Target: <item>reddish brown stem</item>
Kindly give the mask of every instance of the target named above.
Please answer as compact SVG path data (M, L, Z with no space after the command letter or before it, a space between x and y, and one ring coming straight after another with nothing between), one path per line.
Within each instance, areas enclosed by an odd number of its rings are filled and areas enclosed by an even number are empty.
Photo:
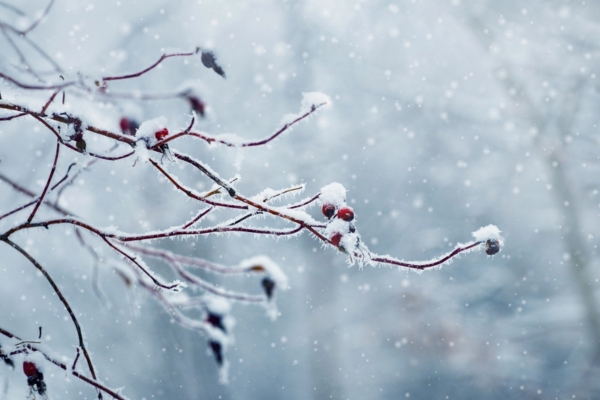
M317 193L316 195L309 199L300 203L290 206L289 207L290 209L294 209L301 208L315 201L319 198L321 193Z
M76 370L75 369L80 356L80 351L78 346L76 349L76 353L77 353L71 368L72 371Z
M210 207L205 210L201 212L191 220L182 227L182 229L186 229L193 225L202 218L214 209L214 207Z
M188 236L205 235L213 233L222 233L235 232L259 234L267 235L282 236L293 235L303 229L302 226L289 230L274 230L253 228L241 227L218 227L195 230L178 230L152 234L123 236L117 238L124 242L131 242L173 237L182 236Z
M16 190L30 197L35 197L35 194L27 189L19 185L15 182L0 173L0 180L1 180L7 183L11 186ZM71 215L68 211L62 208L55 204L50 203L46 201L44 203L48 206L52 208L56 211L64 215ZM38 200L35 200L27 204L9 212L1 216L0 215L0 220L21 210L28 207L33 204Z
M149 255L161 259L171 266L177 274L187 281L198 287L216 295L224 297L232 300L251 303L258 303L265 302L266 298L265 296L254 296L241 293L231 292L224 290L214 286L183 269L176 256L169 252L163 251L159 251L140 246L132 245L126 246L140 253Z
M308 230L320 239L326 242L331 243L329 239L326 238L305 222L296 218L286 215L263 204L256 202L237 194L234 188L225 182L209 169L200 162L186 155L177 152L173 152L174 156L179 159L194 166L206 175L212 180L227 191L231 197L239 201L257 209L290 221L299 224L301 228L305 228ZM150 161L178 187L181 186L163 170L152 160ZM238 206L234 208L242 208Z
M228 203L215 202L207 199L206 196L200 196L194 193L189 189L185 187L178 182L157 163L154 160L150 159L150 163L162 173L176 188L183 192L189 197L203 202L210 205L220 207L239 209L247 209L247 207Z
M166 250L151 248L127 242L126 247L130 248L135 251L154 257L168 260L171 259L183 265L185 265L203 269L216 273L225 274L244 274L249 272L244 269L228 267L212 263L202 259L178 255Z
M5 242L19 252L25 257L39 270L49 283L60 300L62 302L71 318L76 329L79 345L83 352L85 357L91 374L94 379L97 379L93 365L84 343L81 328L77 319L70 305L48 272L26 251L15 243L8 239L8 237L1 237L0 240Z
M469 250L483 243L484 242L478 241L480 242L475 242L455 248L455 249L439 259L435 261L431 262L422 263L414 262L407 262L395 259L390 257L384 256L377 256L371 257L371 261L394 265L415 269L422 270L440 265L462 252Z
M44 115L46 111L54 99L60 92L60 90L58 90L53 93L43 107L40 113Z
M155 277L138 262L136 261L135 257L128 254L120 249L112 243L105 237L101 236L102 239L112 248L135 265L147 276L153 281L153 283L162 288L169 290L178 287L178 284L166 285L157 280Z
M19 31L20 35L23 36L30 32L37 27L38 24L46 17L54 3L54 0L50 0L50 1L46 8L40 17L36 20L27 28L23 30Z
M6 117L4 117L0 118L0 121L7 121L21 117L27 115L27 113L20 113L12 116Z
M138 77L148 72L156 67L163 61L168 58L175 57L187 57L192 56L196 54L196 52L189 52L187 53L183 53L163 54L155 63L141 71L134 73L126 75L107 77L102 78L102 82L117 80L129 79L133 78Z
M6 80L11 82L17 86L24 89L37 90L53 90L62 89L67 87L72 86L77 82L75 81L70 81L63 83L51 85L34 85L21 82L14 78L4 73L0 72L0 76Z
M219 139L202 134L203 133L189 132L187 135L199 138L209 143L219 143L229 147L251 147L264 145L273 140L297 123L311 115L319 108L327 104L327 102L312 106L311 110L298 117L292 121L286 124L270 136L260 140L247 142L238 144ZM182 135L181 133L165 140L164 143L173 140Z

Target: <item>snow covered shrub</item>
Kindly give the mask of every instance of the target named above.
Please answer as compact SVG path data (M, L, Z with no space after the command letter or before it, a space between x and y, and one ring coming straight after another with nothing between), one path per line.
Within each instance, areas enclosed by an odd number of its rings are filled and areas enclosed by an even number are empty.
M353 264L360 266L382 264L420 270L442 265L458 254L483 249L490 255L497 253L502 245L500 231L492 225L474 232L475 241L458 245L448 253L429 261L411 262L371 252L360 236L355 211L346 204L346 190L340 183L332 183L299 200L286 200L303 192L305 184L251 194L243 193L236 185L244 175L225 178L204 160L194 156L193 142L251 152L253 147L269 145L294 126L331 104L331 100L322 93L304 93L299 112L286 116L274 132L260 140L248 140L233 134L212 135L197 129L198 119L206 116L207 108L199 90L190 84L170 93L155 94L119 90L118 81L134 81L160 67L168 68L169 59L189 59L199 61L205 66L199 73L216 73L225 78L225 70L212 51L198 48L185 52L165 52L153 64L132 73L92 77L85 72L69 73L30 39L30 34L49 11L49 6L45 13L24 26L2 25L17 58L16 63L0 65L1 86L0 121L9 126L0 138L5 149L17 146L19 131L30 130L33 122L35 136L53 155L49 166L33 175L43 174L39 189L31 175L20 173L23 165L35 165L21 158L36 158L35 154L22 154L17 163L10 156L0 164L1 193L12 193L0 202L0 237L5 250L20 253L23 262L38 270L66 310L77 336L73 358L59 355L43 340L41 329L38 340L24 340L2 321L0 356L8 367L22 366L31 394L46 395L47 384L43 370L58 368L94 387L97 391L118 399L125 399L119 390L109 388L97 374L83 332L89 324L70 300L72 289L61 284L61 277L52 275L38 256L39 248L27 243L25 232L34 232L47 238L66 232L76 238L77 245L96 260L97 268L111 268L129 286L143 290L164 308L176 322L203 335L221 373L221 381L227 382L227 349L233 341L234 320L231 314L231 303L237 302L262 305L273 319L278 315L274 302L278 291L288 289L288 280L281 267L264 255L240 261L237 266L224 266L199 257L167 250L160 239L191 238L232 233L251 236L294 237L305 232L323 245L338 250ZM172 187L169 196L186 198L196 206L196 215L171 227L132 233L113 226L101 227L99 214L110 213L109 209L86 207L97 193L97 188L88 190L77 199L65 200L66 192L99 163L114 164L113 171L154 170L154 176ZM189 119L187 126L180 128L159 112L154 118L143 121L125 106L159 98L165 101L184 101ZM216 274L235 274L260 277L260 295L228 290L193 272L199 269ZM213 186L203 192L179 174L184 167L194 171L196 179L208 181ZM145 262L155 258L170 266L171 282ZM113 207L123 207L122 218L130 213L131 203L119 201L127 196L127 190L112 195ZM314 205L320 205L323 216L314 217L307 211ZM61 262L73 262L66 252ZM33 65L28 59L40 60Z

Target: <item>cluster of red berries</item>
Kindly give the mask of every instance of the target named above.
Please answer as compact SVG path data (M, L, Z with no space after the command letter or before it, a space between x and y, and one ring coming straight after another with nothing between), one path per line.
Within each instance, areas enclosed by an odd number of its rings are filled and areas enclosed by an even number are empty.
M349 222L354 221L354 214L353 210L349 207L345 206L341 208L339 208L336 213L336 207L332 204L327 203L322 205L322 211L323 215L329 219L335 217L344 221ZM329 239L330 239L331 243L337 247L339 247L343 236L342 232L334 232ZM349 232L351 233L355 232L355 228L353 224L349 224Z
M23 371L27 378L27 382L30 387L33 391L38 393L43 396L46 391L46 385L44 381L44 377L42 371L41 373L34 362L28 361L23 361Z

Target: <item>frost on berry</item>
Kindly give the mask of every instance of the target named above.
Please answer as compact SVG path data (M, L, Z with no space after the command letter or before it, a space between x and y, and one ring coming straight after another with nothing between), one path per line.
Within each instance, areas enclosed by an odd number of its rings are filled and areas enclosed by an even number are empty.
M29 361L24 361L23 364L23 371L26 376L30 377L35 375L38 371L38 370L36 366L33 362Z
M167 128L163 128L155 132L155 137L158 141L162 140L167 137L169 133Z
M156 118L149 120L143 122L137 131L137 137L144 141L148 147L151 147L159 140L156 135L164 130L168 136L168 130L166 129L168 124L167 118L161 116L161 117Z
M47 387L44 381L44 376L40 369L38 368L37 364L29 360L23 361L23 371L27 378L27 382L29 387L31 391L36 392L43 396L46 392Z
M267 277L273 281L278 289L283 290L289 289L289 284L287 275L283 271L278 264L266 256L261 255L249 258L239 263L239 269L256 272L263 272Z
M353 221L354 217L354 213L352 209L348 207L344 207L338 210L337 217L347 222Z
M472 233L473 236L477 242L481 242L485 243L485 252L489 255L493 255L499 252L504 243L502 236L500 235L501 231L494 225L488 225Z
M343 236L342 235L341 233L337 232L335 232L330 238L331 242L334 246L339 247Z
M332 204L326 203L328 204L323 204L322 209L322 211L323 215L329 219L335 214L335 210L336 210L335 206Z

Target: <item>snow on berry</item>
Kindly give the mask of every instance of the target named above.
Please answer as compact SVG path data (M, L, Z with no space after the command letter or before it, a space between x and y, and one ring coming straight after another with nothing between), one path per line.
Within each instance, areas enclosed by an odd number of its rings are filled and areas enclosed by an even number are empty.
M282 290L286 290L290 288L287 276L279 266L267 256L262 255L246 259L239 263L239 267L240 269L252 271L259 271L263 270L275 283L278 289Z
M220 296L207 295L203 297L206 308L209 312L218 314L222 316L229 314L231 310L231 305L229 301L225 298Z
M166 130L168 122L167 118L162 116L160 117L145 121L142 123L137 132L137 137L147 142L150 148L157 140L155 134L163 130ZM168 129L167 132L168 135Z
M340 232L334 232L330 238L331 241L334 246L339 247L343 236L342 235Z
M147 150L158 142L156 134L164 129L168 135L167 124L167 119L163 116L143 122L137 131L136 137L139 138L136 148L136 153L140 162L145 163L151 158L153 152Z
M167 137L169 133L167 128L164 128L156 132L155 133L155 138L159 141L160 141Z
M346 198L346 190L342 184L338 183L332 183L321 188L321 193L319 197L322 204L331 204L338 208L345 206Z
M502 247L504 243L503 239L500 234L502 232L494 225L489 225L484 227L483 227L472 233L472 235L475 239L475 241L484 242L490 240L494 240L498 241L499 245Z
M233 337L231 333L235 325L235 319L231 315L231 304L229 300L223 297L210 294L205 294L202 298L206 311L206 319L205 328L209 337L221 343L225 349L230 344L234 341ZM216 317L218 317L220 326L216 326L213 322ZM212 315L213 321L210 321Z

